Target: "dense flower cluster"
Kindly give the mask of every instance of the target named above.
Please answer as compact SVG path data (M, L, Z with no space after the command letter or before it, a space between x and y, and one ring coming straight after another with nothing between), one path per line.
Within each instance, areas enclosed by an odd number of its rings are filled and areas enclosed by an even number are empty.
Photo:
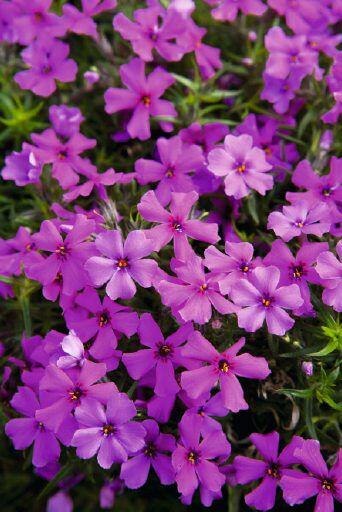
M278 488L290 507L317 495L315 512L334 512L334 500L342 502L342 451L326 465L317 440L296 436L279 452L279 433L254 433L249 437L261 457L232 454L231 437L222 419L248 409L257 385L271 377L276 363L260 355L249 333L261 332L286 339L298 320L321 314L323 303L337 313L342 311L342 241L338 242L342 219L342 161L337 157L325 158L320 168L300 154L288 131L296 122L306 78L326 82L335 104L321 117L324 123L335 124L342 110L340 37L333 31L342 14L339 2L326 0L205 0L215 21L230 23L242 16L277 16L284 26L270 26L263 41L267 51L261 95L266 107L228 128L224 123L194 119L179 130L180 104L174 101L173 93L179 85L191 88L192 81L173 72L173 63L192 57L202 82L213 80L224 72L219 49L201 42L207 31L195 23L195 1L160 2L151 0L130 17L119 10L116 0L82 0L80 9L67 1L57 14L50 0L0 0L0 39L7 44L20 44L23 67L13 78L20 88L45 98L75 79L79 69L68 42L70 34L90 37L98 46L102 40L94 17L104 12L112 15L115 34L133 54L116 69L117 81L105 83L104 111L120 122L120 131L112 136L117 143L138 139L140 154L130 172L119 172L84 154L102 143L80 132L85 119L77 105L49 104L49 125L23 143L21 150L7 155L1 173L3 180L37 190L54 186L60 191L60 203L54 203L36 233L21 225L14 237L0 241L0 296L10 301L17 291L12 282L21 276L40 287L45 300L58 304L60 323L43 336L22 333L22 358L9 358L3 386L16 366L22 373L16 391L5 398L12 404L5 430L17 451L32 448L32 463L38 475L50 480L59 472L61 452L73 453L80 459L94 459L105 472L100 497L101 508L110 508L117 493L143 486L153 471L163 485L176 484L183 504L190 504L197 489L205 507L221 497L224 486L259 482L245 497L246 504L258 510L272 510ZM280 197L273 211L265 210L267 229L248 239L235 225L247 201L252 215L255 201L272 198L279 185L287 203ZM112 189L141 191L128 229L117 210L109 222L103 206L110 203ZM85 477L78 475L49 500L48 511L71 511L69 489ZM248 339L226 335L217 345L210 334L224 322L235 323ZM157 300L169 323L164 323L150 307L151 296ZM103 77L90 70L85 78L89 90ZM311 361L302 361L305 374L312 375ZM158 132L154 145L144 147L139 141L149 141ZM222 94L222 108L228 107L231 98ZM137 298L144 296L143 308Z

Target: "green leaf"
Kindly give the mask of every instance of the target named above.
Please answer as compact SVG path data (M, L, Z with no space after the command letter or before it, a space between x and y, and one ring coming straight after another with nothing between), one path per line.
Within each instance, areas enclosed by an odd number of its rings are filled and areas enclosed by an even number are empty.
M334 351L338 346L338 342L335 340L331 340L323 349L317 352L313 352L308 354L311 356L318 357L322 357L327 355Z
M196 83L192 81L187 78L182 76L175 73L172 73L172 75L175 79L178 82L195 92L198 91L199 85Z
M260 221L259 219L259 216L257 210L257 204L255 194L252 193L248 196L247 203L248 210L254 221L258 226Z
M308 398L312 396L313 392L311 389L300 390L294 389L281 389L276 392L287 395L292 396L299 398Z
M37 500L40 500L46 496L57 487L58 483L65 478L71 473L72 468L72 464L68 463L67 463L44 488L40 494L38 495Z

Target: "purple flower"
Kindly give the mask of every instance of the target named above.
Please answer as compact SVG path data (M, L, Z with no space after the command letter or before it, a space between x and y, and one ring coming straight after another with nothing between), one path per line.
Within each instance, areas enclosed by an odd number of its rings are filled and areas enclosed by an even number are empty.
M304 75L301 71L294 70L287 78L283 79L275 78L265 73L263 77L265 82L264 89L260 97L267 100L273 104L275 112L279 114L284 114L288 110L290 102L295 96L297 91L300 87Z
M96 291L92 287L88 287L75 298L75 306L79 306L86 311L86 316L81 315L78 307L74 313L70 311L66 313L67 323L68 327L74 329L83 342L87 343L91 338L96 337L89 350L90 356L97 358L106 356L110 357L116 348L120 333L124 333L126 337L131 337L137 330L139 319L137 312L131 312L130 308L117 303L106 297L101 301Z
M299 188L306 190L306 192L286 192L286 200L294 203L305 200L304 201L314 206L319 202L325 203L334 210L338 209L338 205L342 200L342 172L341 174L342 159L333 156L330 161L330 173L320 176L313 170L311 165L308 160L304 160L299 163L295 169L292 176L292 182Z
M317 495L315 507L315 512L334 512L334 497L338 502L342 503L342 450L340 449L337 455L337 460L330 470L328 468L320 452L320 443L316 440L311 439L309 440L304 440L301 446L296 449L294 453L299 462L307 469L309 473L304 473L297 470L292 470L290 474L286 474L281 478L280 487L282 488L284 500L291 506L302 503L308 499Z
M187 258L186 263L180 262L175 262L174 267L175 271L178 276L178 280L174 282L162 279L157 287L162 299L163 304L172 307L184 322L192 321L203 324L209 321L212 315L212 306L222 314L229 314L237 311L237 308L220 294L219 289L217 276L205 273L203 262L200 257L193 254Z
M265 379L271 372L265 359L261 357L254 357L247 353L237 356L237 354L245 344L245 338L241 339L223 352L219 353L210 342L206 339L197 331L196 331L189 336L188 342L182 350L182 355L193 360L201 363L201 367L187 371L183 371L181 375L181 383L182 387L190 397L196 399L202 394L209 391L219 382L224 406L235 413L242 409L247 409L248 405L244 399L243 390L236 376L257 379Z
M80 125L85 120L80 110L76 107L69 107L65 105L52 105L49 109L49 118L52 125L57 135L63 138L71 138L75 134L79 132Z
M106 365L101 363L94 363L86 360L81 369L69 374L56 366L52 365L47 366L45 373L40 382L40 390L46 392L50 400L50 405L41 409L36 412L36 419L42 422L47 428L58 431L63 421L70 417L72 412L76 410L82 405L93 399L98 400L104 403L115 393L116 387L114 383L110 382L94 384L106 374Z
M325 289L322 298L324 303L333 307L338 312L342 312L342 240L336 246L336 250L339 260L329 251L321 253L318 257L317 260L316 270L318 274L324 281L324 285Z
M129 374L133 379L137 380L148 373L151 369L155 368L156 376L154 391L159 396L175 395L179 390L179 386L175 378L174 368L183 364L183 359L180 346L184 343L193 329L192 324L188 323L182 326L175 332L165 339L158 325L149 313L144 313L140 320L138 331L141 344L150 348L131 353L125 353L122 358L122 361L126 367Z
M151 467L152 466L163 485L169 485L175 482L175 473L171 463L171 457L164 452L173 452L176 446L173 435L160 433L158 425L154 420L148 419L141 423L147 433L144 440L145 444L143 448L129 460L123 463L121 467L120 478L124 481L126 486L131 489L137 489L145 484Z
M125 486L123 482L120 478L117 478L113 480L106 480L105 484L101 488L99 495L100 507L103 509L111 509L114 505L115 499L117 494L121 494Z
M30 231L26 228L21 226L18 230L14 238L6 240L5 244L2 250L0 250L0 261L1 273L7 275L20 275L23 270L23 266L26 267L30 260L31 252L35 250L35 246Z
M122 110L133 110L133 113L127 125L127 131L132 138L138 137L141 140L146 140L151 137L149 116L161 116L176 117L177 113L172 103L160 98L167 88L174 83L174 77L159 66L153 70L147 78L145 75L145 63L138 58L134 58L127 64L120 66L120 74L122 82L126 85L127 89L109 88L105 94L105 109L108 114L115 113ZM163 121L159 122L164 131L172 131L172 123Z
M32 462L35 467L42 467L47 464L58 460L60 455L60 447L58 442L54 433L41 422L35 419L35 411L42 408L35 393L28 387L19 387L17 392L13 397L10 403L15 410L22 414L26 418L18 418L10 420L5 427L6 435L10 437L16 450L23 450L27 448L33 443L33 455Z
M233 22L236 18L240 9L244 15L252 14L258 16L262 16L267 9L267 6L260 0L204 0L210 5L218 6L212 11L212 16L216 19L220 21L228 21Z
M96 40L99 40L96 24L92 18L93 17L105 11L114 9L117 4L117 0L82 0L82 11L80 11L74 6L68 3L63 6L63 22L66 28L71 32L92 37Z
M295 315L308 314L313 314L313 308L310 299L310 291L308 283L321 284L321 280L318 275L314 266L319 255L328 249L328 244L324 242L312 243L305 243L298 251L295 258L286 244L280 240L273 241L273 243L270 251L262 262L266 265L275 265L280 271L280 280L279 284L282 286L292 284L296 284L299 288L302 298L305 301L299 309L294 311Z
M242 279L247 279L251 272L257 265L257 260L253 260L253 255L254 249L252 244L245 242L225 242L225 255L214 246L209 247L204 251L205 258L204 262L205 266L220 277L219 282L219 287L222 294L228 294L232 285L237 283Z
M82 172L86 180L83 184L70 187L69 191L63 195L63 199L68 203L75 200L80 196L84 197L88 197L92 192L95 189L100 200L104 201L108 201L108 197L106 187L121 181L126 182L120 175L126 176L119 172L117 176L113 168L101 173L97 173L95 166L88 165L89 170L83 170ZM129 174L128 178L131 182L133 173L126 173Z
M63 36L65 32L65 27L62 19L53 13L49 12L53 0L33 0L29 2L25 0L13 0L12 2L15 8L15 14L12 21L16 41L25 46L31 44L35 39L39 39L46 36L53 37Z
M219 492L225 481L225 477L219 470L213 459L220 457L228 458L230 454L230 445L222 431L221 432L215 431L210 434L205 436L200 441L201 427L201 419L195 415L185 415L182 419L179 425L179 429L180 439L176 449L172 455L172 463L176 473L176 481L179 492L186 497L193 494L200 484L210 491L215 492Z
M140 230L131 231L128 235L124 244L123 243L121 233L115 229L98 235L95 242L96 247L102 256L95 256L91 258L86 262L85 267L89 274L95 286L100 286L108 282L106 289L107 294L113 301L118 298L129 299L135 295L136 291L135 280L144 288L150 287L157 268L157 263L151 259L143 259L153 251L153 242L145 237L144 232Z
M5 167L1 170L1 175L4 180L13 180L17 186L25 186L29 184L39 182L39 179L42 172L42 167L35 155L35 154L25 142L21 152L14 152L5 158Z
M109 469L113 463L119 463L127 461L129 455L142 449L144 445L145 430L142 425L132 420L136 414L136 409L133 402L123 393L116 391L112 391L105 410L103 406L96 400L90 400L76 409L75 415L80 427L74 434L71 445L77 447L76 453L80 459L88 459L97 454L97 460L99 465L105 469Z
M257 190L260 194L265 195L265 192L273 187L273 177L265 173L273 167L265 161L265 154L263 150L253 146L253 140L251 136L244 134L239 136L227 135L224 141L224 148L213 149L208 155L208 169L218 176L226 176L224 182L226 195L239 199L248 195L251 189Z
M40 96L46 97L51 95L56 89L56 80L63 82L70 82L74 81L77 70L77 66L74 60L67 58L69 53L69 46L61 41L54 39L42 37L23 50L21 54L25 63L31 68L17 73L14 78L22 89L28 89Z
M53 129L48 129L39 134L34 133L30 135L34 145L28 145L38 160L43 164L52 164L52 176L57 179L62 188L65 190L78 183L79 179L78 173L84 174L88 171L93 171L94 167L90 163L88 159L82 159L79 155L83 152L96 146L96 140L87 138L78 132L74 132L69 139L63 141L59 139Z
M278 432L272 432L264 435L255 433L250 436L250 439L256 447L264 460L247 458L243 456L237 456L234 460L234 465L237 483L244 484L262 478L261 483L251 492L245 496L245 501L247 505L262 511L270 510L275 506L276 490L281 478L285 475L290 474L292 470L287 468L298 461L293 452L304 442L302 438L295 436L289 445L282 450L278 456L279 436Z
M313 363L310 361L303 361L301 367L303 373L309 377L313 375L314 372L313 367Z
M119 32L122 37L131 42L134 52L143 60L147 62L153 60L152 50L154 49L163 58L168 61L179 61L182 57L184 53L183 47L174 42L186 28L183 18L176 10L172 9L164 10L159 6L143 9L139 9L134 12L134 16L135 22L130 21L122 12L115 16L113 22L114 29Z
M280 79L285 79L288 75L294 71L299 71L305 76L312 73L314 70L316 79L321 79L322 71L318 66L318 56L316 52L306 44L307 40L305 36L286 36L281 27L272 27L265 36L265 45L270 54L266 63L266 73L270 76Z
M68 335L64 337L61 346L63 350L67 355L59 357L56 363L59 368L64 369L69 369L77 366L82 367L85 361L84 350L83 342L79 339L74 331L70 331Z
M83 267L85 261L95 252L93 243L86 241L93 232L95 225L94 221L88 219L83 215L77 215L75 223L73 227L64 239L59 231L51 220L45 220L41 225L40 231L31 237L37 249L52 254L46 258L40 257L38 261L36 259L32 261L32 265L26 265L26 273L30 278L35 279L45 286L51 284L57 279L62 281L62 290L64 294L70 295L84 287L88 282L87 275Z
M290 2L287 0L268 0L268 4L279 14L286 17L286 25L298 34L307 34L317 32L323 32L329 21L331 16L327 5L325 5L319 0L295 0L295 2Z
M175 256L178 259L185 261L186 257L191 253L191 247L188 241L188 237L203 241L209 243L215 243L219 240L217 224L202 222L198 220L188 220L188 218L191 208L196 202L199 196L196 192L182 193L171 193L170 212L166 211L159 202L154 191L148 191L142 198L137 208L142 217L150 222L157 222L161 224L144 232L148 239L153 241L155 251L158 251L173 239Z
M160 162L141 158L136 161L135 166L135 170L137 174L137 181L143 185L153 182L159 182L155 192L157 198L163 206L169 203L171 196L171 192L189 192L193 190L194 186L189 174L200 169L203 165L204 161L203 154L201 148L196 145L184 145L180 137L176 136L169 139L161 138L157 139L157 148Z
M321 237L324 233L329 232L331 224L329 208L322 202L311 204L301 201L289 206L284 206L281 212L271 212L268 219L267 229L271 229L286 242L302 234L306 235L311 234Z
M273 266L256 268L251 274L248 280L241 280L240 283L233 287L230 294L234 302L243 308L237 312L239 326L249 332L254 332L262 326L265 319L267 324L268 331L273 334L282 335L293 326L294 321L284 309L297 309L304 303L300 293L299 287L295 284L278 288L278 284L280 279L280 272L278 268Z

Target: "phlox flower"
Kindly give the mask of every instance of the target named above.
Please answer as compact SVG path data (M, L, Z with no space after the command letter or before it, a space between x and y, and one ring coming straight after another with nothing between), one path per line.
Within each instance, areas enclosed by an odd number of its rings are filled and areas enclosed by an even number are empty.
M218 231L218 225L211 223L207 223L193 219L188 219L191 209L198 199L199 195L195 192L181 193L171 192L170 212L163 208L158 200L154 191L148 191L142 198L137 207L140 214L147 221L160 223L159 225L145 231L145 234L148 239L153 241L155 251L158 251L173 239L175 256L178 259L185 261L187 255L191 253L191 248L189 244L188 237L203 241L209 243L215 243L219 240Z
M260 0L204 0L210 5L217 6L212 12L212 16L216 19L220 21L227 21L231 22L235 20L238 14L239 10L246 15L253 14L251 15L262 16L267 9L267 6Z
M175 313L179 314L183 322L192 321L203 324L209 321L212 315L212 306L222 314L226 314L236 312L237 308L229 301L222 296L219 290L218 277L210 273L205 274L203 261L193 253L185 263L179 262L174 264L174 269L178 279L175 283L168 280L162 279L158 285L157 288L162 298L162 302L166 305L172 307Z
M319 0L296 0L296 2L289 2L286 0L268 0L269 6L275 10L279 14L285 17L287 26L293 30L297 34L309 34L313 32L323 32L331 17L328 6L323 3Z
M157 263L151 259L145 259L153 250L153 242L147 239L143 231L139 230L131 231L128 235L124 244L120 232L116 230L99 233L95 241L95 245L101 256L95 256L90 258L85 264L85 268L95 286L100 286L107 283L106 290L107 295L114 301L118 298L129 299L135 295L136 291L135 280L144 288L150 287L157 268Z
M75 416L79 424L79 428L74 434L71 445L77 448L76 452L78 457L82 459L87 459L92 458L96 453L98 464L105 469L109 469L113 463L120 463L128 460L128 455L135 453L144 447L144 438L146 434L145 430L142 425L132 420L136 414L136 409L133 403L126 394L113 391L107 401L106 409L96 400L89 400L81 405L75 412Z
M20 226L14 238L6 240L6 250L0 251L0 266L2 274L15 275L19 275L22 273L23 269L27 263L29 264L31 252L35 250L35 245L33 241L32 236L28 228Z
M183 365L184 359L182 356L180 345L184 344L193 328L191 323L185 324L172 334L165 339L158 325L149 313L144 313L141 318L139 323L138 332L141 344L149 348L130 353L123 353L122 361L131 377L136 380L147 374L151 369L155 368L156 376L154 390L158 396L162 396L175 395L180 389L175 377L175 367Z
M336 252L339 259L330 252L329 251L323 252L318 256L317 261L316 270L318 274L323 280L323 284L325 288L322 297L324 303L333 307L337 312L342 312L342 240L336 246Z
M233 465L234 465L236 479L238 484L245 484L255 480L262 478L261 483L251 492L245 496L245 501L247 505L262 511L270 510L275 506L276 491L281 478L294 471L288 468L298 461L294 454L296 449L301 446L303 439L296 436L292 439L291 443L282 450L278 456L279 436L278 432L273 432L264 435L255 433L250 436L250 439L255 446L263 459L253 459L243 456L239 456L235 457Z
M51 95L56 89L56 80L63 82L70 82L74 81L77 70L77 66L74 60L68 58L70 46L58 40L47 37L47 38L40 37L29 46L23 50L21 54L24 61L30 68L15 74L14 79L22 89L29 90L40 96L46 97Z
M176 446L173 435L160 433L158 425L154 420L148 419L141 422L146 432L144 442L144 446L131 458L127 461L123 463L121 467L120 478L124 481L126 486L131 489L137 489L145 484L150 470L152 466L162 484L167 485L174 483L175 477L175 473L171 463L171 457L164 452L173 452Z
M303 441L301 445L295 449L294 454L300 464L304 466L308 473L296 470L292 470L289 474L284 474L280 481L280 486L283 492L283 497L287 504L291 506L302 503L313 496L317 496L315 505L314 512L334 512L334 499L342 504L342 449L339 450L335 464L329 470L320 452L320 445L318 441L313 439Z
M34 151L25 142L21 152L17 152L15 151L5 158L5 165L2 170L1 175L4 180L13 180L17 186L25 186L32 183L38 183L42 170L42 166L35 155Z
M280 272L278 268L273 266L256 268L251 274L248 280L242 280L232 288L230 295L233 301L242 308L237 313L239 326L249 332L254 332L263 325L264 320L266 320L268 331L273 334L282 335L293 326L294 321L284 309L297 310L304 302L301 296L299 287L295 284L287 286L278 287L280 276Z
M152 51L154 50L167 61L179 61L185 52L182 46L177 43L177 39L186 28L183 18L175 9L169 9L165 10L158 6L145 9L137 9L134 13L134 21L129 20L122 12L115 16L113 22L114 29L119 32L122 37L131 42L134 52L143 60L147 62L153 60L153 55Z
M238 356L237 354L245 344L245 338L241 339L223 352L219 353L210 342L206 339L197 331L190 335L187 343L182 350L182 355L195 361L197 361L202 365L198 368L187 371L183 371L181 375L181 383L182 387L190 397L196 399L202 394L209 391L219 382L222 396L223 405L228 409L234 412L237 412L242 409L247 409L248 405L244 399L243 390L236 376L257 379L264 379L269 375L270 371L266 360L261 357L254 357L246 353Z
M180 438L176 449L172 455L172 463L176 473L175 479L177 483L178 491L185 497L191 498L193 494L200 484L210 491L215 493L220 491L225 481L224 475L220 472L218 467L213 459L220 457L228 458L230 454L230 445L222 431L220 432L216 431L201 438L201 419L197 416L193 415L183 416L179 426L179 430Z
M80 126L84 119L80 110L76 107L70 107L63 105L53 105L49 107L49 119L56 134L62 138L67 139L72 138L70 137L80 131Z
M265 73L263 77L264 79L264 88L260 97L267 100L273 104L275 112L279 114L284 114L288 110L290 102L296 95L297 90L299 90L304 74L301 70L294 70L287 78L283 79L276 78Z
M82 7L82 11L79 10L71 4L67 3L63 6L63 23L68 31L78 34L87 35L97 40L99 39L96 24L93 17L105 11L114 9L117 4L117 0L81 0Z
M124 110L133 110L133 113L127 125L127 131L132 138L137 138L141 140L146 140L151 137L150 124L150 116L161 116L176 117L177 113L172 103L168 101L160 99L168 87L174 83L174 77L161 67L156 67L147 78L145 75L145 64L140 58L134 58L129 63L125 64L120 67L120 72L121 80L128 89L110 88L105 92L105 110L109 114ZM161 121L160 124L164 131L172 131L172 123Z
M330 211L326 204L322 202L310 204L305 201L301 201L288 206L283 206L282 212L270 212L268 219L267 229L273 229L276 235L281 237L285 242L289 242L293 238L303 234L307 235L311 234L320 237L325 233L329 232L331 224Z
M214 149L208 153L208 169L217 176L225 176L224 182L226 195L239 199L248 195L251 189L257 190L260 194L265 195L266 191L273 187L273 177L266 173L273 167L265 161L265 154L263 150L253 146L253 140L251 136L244 134L239 136L227 135L224 141L224 147Z
M80 185L73 185L67 192L63 194L63 199L68 203L73 201L80 196L87 197L95 190L100 200L104 201L108 201L108 197L106 187L121 182L128 182L132 180L131 176L125 177L124 173L115 173L114 169L109 169L102 173L97 173L96 166L88 166L89 170L81 171L86 181ZM131 175L134 173L127 173Z
M189 192L193 190L194 186L191 178L189 175L202 167L204 163L203 154L201 148L194 144L184 145L179 135L169 139L161 138L157 139L157 148L160 161L156 161L142 158L137 160L135 164L135 168L138 183L143 185L155 182L159 182L155 191L156 196L160 203L164 206L168 204L171 198L171 192Z

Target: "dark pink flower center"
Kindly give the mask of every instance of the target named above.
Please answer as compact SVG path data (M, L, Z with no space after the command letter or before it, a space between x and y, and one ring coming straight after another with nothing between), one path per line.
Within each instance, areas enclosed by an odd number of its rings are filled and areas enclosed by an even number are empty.
M330 479L323 479L321 483L322 489L324 491L333 492L334 490L334 482Z
M250 267L248 263L243 262L242 264L241 262L239 269L240 267L240 270L244 273L248 273L250 271Z
M294 223L295 226L299 228L303 228L304 226L304 221L299 219L300 220L296 220Z
M221 359L218 364L218 366L219 370L223 373L227 373L229 371L230 367L230 366L227 360L225 359Z
M245 163L241 162L237 163L236 164L236 171L239 173L244 173L246 171L246 167L247 168Z
M107 424L102 427L102 434L106 437L113 435L115 431L115 427L111 424Z
M275 479L280 479L280 476L279 469L278 465L274 464L273 464L266 470L267 475Z
M174 168L170 167L166 170L165 175L168 178L172 178L174 175Z
M204 284L200 285L200 291L203 293L205 293L206 289L207 291L208 285L206 283L202 283Z
M103 311L99 316L98 318L98 322L100 327L103 327L108 324L110 319L107 311Z
M127 259L121 258L123 259L119 259L117 263L117 268L120 269L124 269L128 267L128 263Z
M39 421L38 424L38 429L43 432L44 430L45 432L45 428L43 422Z
M199 453L193 450L190 450L187 455L187 459L190 463L194 465L198 463L200 458Z
M183 231L183 227L180 221L176 219L171 218L171 226L173 230L179 233L182 233Z
M66 246L65 245L61 245L56 248L55 253L61 258L65 258L67 256L68 252L68 250Z
M151 103L151 99L150 96L146 95L141 98L141 101L145 107L150 107Z
M147 443L144 449L144 453L147 457L152 458L153 458L156 456L157 450L156 446L151 442L150 442L148 443Z
M40 12L35 12L34 15L34 21L38 23L42 22L44 18L43 14Z
M173 347L167 344L162 344L158 345L158 356L165 359L172 355L173 351Z
M332 191L331 187L327 186L323 187L322 191L322 195L326 197L329 197L330 196Z
M80 399L84 394L83 390L79 387L75 387L74 389L68 392L69 398L72 402L78 402Z
M52 69L50 65L44 65L42 68L42 73L46 75L50 73L51 73Z
M263 297L261 301L263 306L266 308L270 307L272 302L272 299L269 297Z
M299 264L300 265L294 265L290 267L290 273L293 278L299 280L297 279L301 279L305 272L304 271L303 265Z

